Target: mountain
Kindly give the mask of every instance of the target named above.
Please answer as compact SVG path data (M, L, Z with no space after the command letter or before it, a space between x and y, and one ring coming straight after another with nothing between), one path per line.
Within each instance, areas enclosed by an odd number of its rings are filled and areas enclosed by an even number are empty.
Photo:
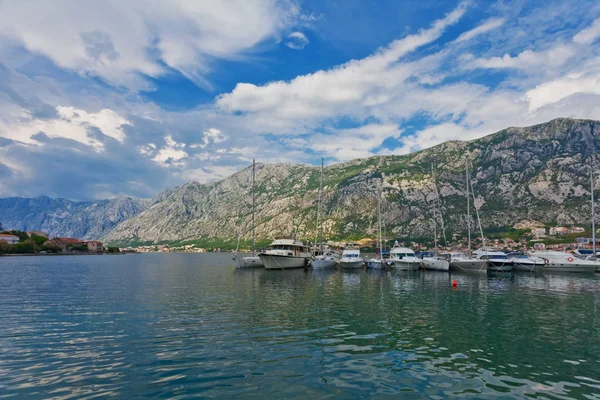
M127 197L91 202L75 202L63 199L53 199L44 196L30 199L15 197L0 199L0 221L5 229L13 229L27 231L38 230L47 232L51 237L56 236L92 239L101 237L110 231L118 224L138 214L151 204L150 200L131 198Z
M518 223L573 224L590 224L589 171L592 157L600 146L600 121L557 119L547 123L525 128L510 128L473 141L450 141L428 149L402 156L378 156L327 166L324 173L323 218L325 238L363 237L374 234L376 222L376 193L381 187L383 198L383 218L388 236L403 237L431 236L434 205L436 196L430 167L433 163L447 231L466 231L465 162L469 154L472 183L484 228L509 227ZM6 228L47 231L52 235L95 238L114 243L135 243L236 237L240 231L248 239L250 235L251 186L252 169L249 167L223 180L206 184L192 182L164 191L152 200L125 198L92 202L79 202L41 197L34 199L10 198L0 200L0 220ZM256 235L262 239L296 236L304 238L314 238L320 168L307 165L258 163L256 173ZM471 225L477 226L473 215Z
M406 237L431 235L434 204L436 196L430 167L433 163L446 225L450 231L466 231L465 162L468 153L472 167L472 183L484 227L507 227L523 221L565 224L588 224L590 220L589 168L592 156L599 147L600 121L557 119L550 122L526 128L510 128L474 141L452 141L421 151L401 156L379 156L332 165L325 168L323 210L325 238L373 235L376 221L376 193L381 186L383 197L383 218L389 236ZM102 238L110 242L151 242L206 238L233 238L241 231L247 239L250 235L251 171L249 167L221 181L205 184L191 182L160 194L148 208L119 224ZM295 234L299 237L314 237L315 217L320 168L306 165L287 164L257 165L256 178L256 233L258 238L288 237Z

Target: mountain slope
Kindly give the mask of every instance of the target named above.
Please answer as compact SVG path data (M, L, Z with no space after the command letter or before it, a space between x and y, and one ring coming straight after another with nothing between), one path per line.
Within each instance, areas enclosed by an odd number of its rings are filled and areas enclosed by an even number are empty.
M419 152L401 156L379 156L330 166L325 169L323 210L325 237L373 234L375 224L375 194L379 187L383 189L384 205L383 217L388 231L397 236L430 235L433 203L435 196L430 166L434 164L446 222L450 230L464 230L466 225L465 208L465 160L468 153L473 167L472 180L484 226L510 226L522 220L533 220L549 223L589 223L589 167L592 156L600 146L598 137L600 122L585 120L558 119L547 123L526 128L510 128L471 142L452 141ZM162 193L150 207L119 224L103 237L112 242L157 242L205 237L230 238L240 232L249 237L251 168L247 168L226 179L208 184L192 182ZM257 164L256 206L257 238L285 236L313 237L315 229L315 212L320 168L305 165L283 164L269 165Z
M6 229L14 229L27 231L36 230L44 231L54 236L72 237L86 239L91 239L101 237L111 230L118 224L136 215L150 205L151 200L137 199L127 197L93 202L75 202L63 199L52 199L44 196L30 199L16 197L0 199L0 221Z

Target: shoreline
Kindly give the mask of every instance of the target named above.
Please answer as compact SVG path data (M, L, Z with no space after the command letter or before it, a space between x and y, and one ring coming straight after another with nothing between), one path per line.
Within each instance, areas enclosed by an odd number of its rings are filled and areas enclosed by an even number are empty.
M73 254L65 253L51 253L47 254L31 253L25 253L21 254L0 254L0 258L3 257L10 257L27 256L25 257L38 256L42 257L49 256L91 256L114 255L136 254L138 253L71 253Z

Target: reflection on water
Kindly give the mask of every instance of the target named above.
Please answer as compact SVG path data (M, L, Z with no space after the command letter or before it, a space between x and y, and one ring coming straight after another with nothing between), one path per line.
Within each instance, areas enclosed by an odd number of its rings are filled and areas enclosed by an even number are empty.
M65 398L94 396L203 397L387 397L439 398L458 396L487 397L600 398L600 313L599 306L600 280L596 276L529 274L451 274L429 272L262 270L234 270L228 254L149 254L120 256L0 258L0 395Z

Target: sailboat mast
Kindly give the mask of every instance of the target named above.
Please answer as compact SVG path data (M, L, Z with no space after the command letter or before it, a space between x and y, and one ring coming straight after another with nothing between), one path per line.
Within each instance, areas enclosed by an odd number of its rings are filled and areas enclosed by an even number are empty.
M594 158L592 155L592 160L590 172L591 190L591 209L592 217L591 215L592 230L593 252L593 258L596 258L596 240L595 217L595 212L594 189Z
M379 259L383 261L383 257L382 253L383 251L382 240L382 236L381 215L381 189L378 194L378 233L379 239Z
M434 203L433 212L433 216L432 220L433 224L434 244L434 252L437 252L438 243L437 240L437 225L436 221L437 215L436 210L436 206ZM434 168L432 162L431 167L431 175L434 186L434 189L437 196L437 189L435 185Z
M320 178L320 182L318 195L317 214L316 218L315 235L315 252L316 250L320 235L321 237L321 241L320 246L321 254L323 253L322 238L322 231L320 225L320 212L322 196L323 175L324 165L324 158L322 158ZM318 234L321 233L321 235Z
M471 255L471 233L470 218L471 220L470 211L470 198L469 179L468 158L467 158L465 162L466 180L466 189L467 211L467 218L468 240L468 252L469 258Z
M255 189L255 161L253 158L252 177L252 255L254 258L255 254Z
M473 204L475 211L481 238L483 248L486 249L486 253L487 255L487 250L486 246L485 239L483 232L481 221L479 214L478 208L476 205L476 200L474 191L472 185L470 185L471 191L473 198Z

